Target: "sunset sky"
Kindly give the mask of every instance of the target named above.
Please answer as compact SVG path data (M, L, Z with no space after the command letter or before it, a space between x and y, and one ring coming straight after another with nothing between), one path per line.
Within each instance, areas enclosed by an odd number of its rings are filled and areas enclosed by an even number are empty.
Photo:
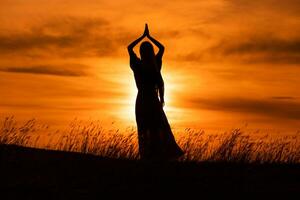
M76 117L83 120L100 120L108 124L112 122L127 126L135 125L134 107L137 90L135 86L133 74L129 67L127 45L143 33L145 23L149 24L150 34L165 45L162 72L165 81L166 97L166 105L165 110L172 127L184 127L221 130L243 126L247 124L249 128L275 130L283 132L296 132L300 127L300 0L287 0L283 1L269 0L252 1L244 0L164 0L141 1L130 0L1 0L0 5L0 118L13 115L19 120L26 120L34 117L44 123L54 126L64 126Z

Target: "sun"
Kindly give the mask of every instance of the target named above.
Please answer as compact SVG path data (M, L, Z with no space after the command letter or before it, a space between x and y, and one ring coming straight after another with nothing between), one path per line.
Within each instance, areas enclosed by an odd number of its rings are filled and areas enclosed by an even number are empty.
M120 110L121 118L131 124L135 123L135 104L138 91L137 87L136 87L133 74L132 73L131 79L129 78L127 72L122 79L121 77L119 84L124 92L124 94L123 98L120 103L121 103L122 107ZM172 77L167 75L164 81L167 86L167 90L165 90L165 96L164 96L166 105L165 103L164 109L167 113L172 111L176 109L172 104L174 99L171 97L173 97L172 92L173 88Z

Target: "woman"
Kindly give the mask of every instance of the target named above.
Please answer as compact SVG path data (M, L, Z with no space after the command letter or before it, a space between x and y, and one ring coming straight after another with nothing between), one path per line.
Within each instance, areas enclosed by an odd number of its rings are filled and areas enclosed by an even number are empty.
M176 143L169 124L163 109L164 103L164 82L160 72L162 65L162 58L164 51L164 46L152 37L150 36L147 24L146 23L144 34L129 45L128 50L130 57L130 66L134 73L135 80L138 91L135 108L136 119L138 131L139 151L141 159L157 159L161 160L172 159L176 159L184 153ZM140 58L137 57L133 50L133 49L139 42L145 38L146 37L157 46L159 50L157 54L155 55L153 47L151 43L147 41L142 42L140 46Z

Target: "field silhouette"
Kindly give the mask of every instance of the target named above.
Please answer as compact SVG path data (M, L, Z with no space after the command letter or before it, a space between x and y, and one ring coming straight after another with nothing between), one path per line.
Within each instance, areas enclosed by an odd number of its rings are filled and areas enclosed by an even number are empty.
M17 124L13 117L8 117L3 120L0 130L0 144L11 144L30 147L56 150L78 152L97 155L103 157L134 160L139 159L136 129L130 127L122 132L118 129L104 129L99 122L83 123L77 120L72 121L67 129L54 131L54 133L48 130L48 126L43 126L38 124L34 118L21 125ZM176 134L176 139L181 148L185 151L185 155L179 159L179 161L214 162L256 163L275 163L300 164L300 141L298 135L290 136L285 136L274 138L269 135L262 134L258 137L254 137L238 129L234 129L230 132L221 134L209 134L202 130L196 131L187 128L184 133Z
M126 133L119 133L119 130L106 130L96 123L82 124L76 120L71 123L69 128L50 134L35 134L41 132L47 133L48 127L39 125L34 119L20 125L11 117L3 119L0 131L0 147L1 197L6 199L114 199L118 197L125 198L160 199L159 197L187 199L194 198L198 199L218 197L236 199L288 198L299 193L300 183L300 167L299 162L300 152L298 136L273 139L269 136L253 139L238 129L219 135L208 135L203 131L192 131L188 129L184 135L176 137L178 143L186 152L185 156L176 161L147 161L139 160L135 129L131 128L127 129Z

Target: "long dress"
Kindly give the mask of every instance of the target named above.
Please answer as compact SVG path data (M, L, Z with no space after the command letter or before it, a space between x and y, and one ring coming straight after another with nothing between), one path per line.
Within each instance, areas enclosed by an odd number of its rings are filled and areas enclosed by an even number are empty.
M135 80L138 91L136 100L135 109L136 120L138 132L139 153L141 159L157 159L162 160L175 159L179 157L184 154L180 147L177 144L173 135L168 121L164 111L158 97L158 91L156 83L157 78L161 78L161 73L156 72L144 66L141 60L137 57L135 53L130 53L130 66L134 73ZM162 63L162 59L156 56L156 63L160 71Z

